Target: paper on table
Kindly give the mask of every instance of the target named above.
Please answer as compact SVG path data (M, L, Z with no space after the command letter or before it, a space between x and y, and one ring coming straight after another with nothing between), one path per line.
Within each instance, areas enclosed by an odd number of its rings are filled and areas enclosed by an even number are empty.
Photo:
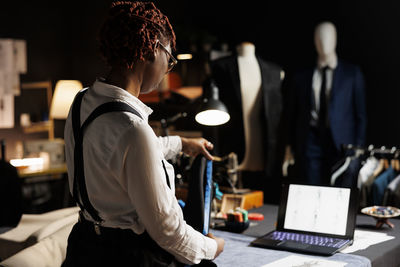
M351 253L356 251L365 249L372 245L387 241L395 238L384 233L381 233L372 231L356 230L355 229L354 237L354 241L352 245L346 248L341 251L343 253Z
M311 267L315 266L334 267L342 267L346 265L347 263L339 261L324 260L324 259L308 257L293 255L281 259L273 262L262 266L260 267Z

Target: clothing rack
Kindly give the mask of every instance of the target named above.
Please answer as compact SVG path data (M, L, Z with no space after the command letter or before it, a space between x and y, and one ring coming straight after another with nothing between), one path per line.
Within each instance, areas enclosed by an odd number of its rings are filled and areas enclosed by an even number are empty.
M375 146L371 144L366 147L356 146L355 146L351 144L346 144L348 145L342 145L342 149L345 154L347 154L350 152L354 152L354 156L366 155L366 156L370 155L374 155L380 158L391 158L398 159L400 155L400 148L398 148L394 146L391 148L387 148L384 146L379 147L381 148L375 148Z
M371 145L364 147L349 145L342 145L343 158L338 162L337 167L331 175L331 185L349 187L358 187L360 191L360 208L377 205L388 206L396 206L400 207L400 148L394 147L388 148L384 146L378 147Z
M360 169L362 165L366 162L368 158L373 157L381 161L382 169L387 169L391 165L397 171L399 171L400 165L399 161L400 159L400 151L397 147L387 148L383 146L376 148L373 144L366 147L356 146L350 144L342 145L342 152L343 156L341 160L339 160L336 166L340 166L338 168L334 167L335 171L332 172L330 180L330 184L332 185L353 187L357 185L360 186L356 176L355 170ZM341 180L338 180L339 177L346 173L352 173L353 177L347 176Z

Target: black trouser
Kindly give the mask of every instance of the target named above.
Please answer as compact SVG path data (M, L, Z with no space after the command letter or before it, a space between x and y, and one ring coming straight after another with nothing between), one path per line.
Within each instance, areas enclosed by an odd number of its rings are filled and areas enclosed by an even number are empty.
M132 230L126 229L121 229L100 227L101 235L96 234L93 223L82 220L75 224L68 239L68 243L66 259L62 266L65 267L78 267L83 266L87 267L94 266L121 266L156 267L166 266L171 267L180 266L181 264L177 262L172 255L162 249L149 237L147 233L140 235L135 234Z

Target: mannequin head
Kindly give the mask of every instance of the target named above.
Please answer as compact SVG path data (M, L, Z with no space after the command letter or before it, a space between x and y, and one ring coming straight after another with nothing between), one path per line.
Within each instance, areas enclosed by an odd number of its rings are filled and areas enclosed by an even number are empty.
M330 22L323 22L318 25L315 30L314 37L315 44L318 55L320 58L324 59L336 54L336 50L337 36L335 25Z

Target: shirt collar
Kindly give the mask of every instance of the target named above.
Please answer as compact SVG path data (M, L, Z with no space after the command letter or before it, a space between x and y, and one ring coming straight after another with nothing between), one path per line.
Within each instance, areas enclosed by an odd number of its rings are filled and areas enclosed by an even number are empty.
M330 69L334 69L336 68L338 63L338 59L336 53L329 58L328 59L323 61L319 59L318 58L317 65L319 69L321 69L325 67L329 67Z
M95 91L99 94L112 98L124 101L131 105L137 109L137 111L147 119L153 111L153 110L136 97L131 94L124 89L107 83L101 78L97 78L93 85L94 92Z

